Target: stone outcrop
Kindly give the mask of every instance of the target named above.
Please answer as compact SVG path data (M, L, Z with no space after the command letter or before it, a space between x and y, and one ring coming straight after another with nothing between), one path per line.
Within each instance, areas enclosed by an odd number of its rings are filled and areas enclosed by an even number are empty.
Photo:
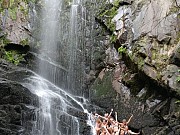
M29 11L28 4L25 0L24 2L5 0L1 0L0 4L2 8L0 12L1 14L0 13L1 22L0 20L1 26L1 36L5 36L3 37L7 39L6 40L7 43L3 43L6 45L8 43L9 45L9 43L14 44L29 45L29 38L31 34L29 24Z
M166 1L160 0L154 0L150 1L146 0L129 1L123 0L115 0L110 3L105 3L100 10L96 17L96 19L100 24L106 28L109 33L111 44L106 48L108 52L110 47L114 46L119 53L120 61L115 57L118 55L112 55L112 53L108 53L106 57L104 60L106 67L102 69L100 73L91 88L92 102L105 109L109 112L112 106L119 114L118 118L121 120L130 116L130 114L134 114L134 117L130 125L130 128L135 131L141 131L141 134L156 135L178 135L180 132L179 125L180 127L179 118L180 120L179 111L179 102L180 98L179 79L180 74L179 71L179 14L180 12L178 3L179 1L170 0Z
M4 135L8 135L23 134L30 132L27 130L31 131L33 118L33 114L34 114L36 109L38 106L38 100L37 96L32 93L20 83L23 82L23 78L24 78L29 76L33 74L24 69L20 69L19 67L15 66L12 64L10 64L3 60L0 60L0 134Z
M0 3L0 25L1 23L0 30L0 58L6 59L8 61L16 65L18 65L21 61L22 63L26 61L24 57L29 50L30 50L30 45L29 47L30 42L30 38L32 37L31 27L31 23L33 19L33 10L35 3L35 1L22 1L2 0Z

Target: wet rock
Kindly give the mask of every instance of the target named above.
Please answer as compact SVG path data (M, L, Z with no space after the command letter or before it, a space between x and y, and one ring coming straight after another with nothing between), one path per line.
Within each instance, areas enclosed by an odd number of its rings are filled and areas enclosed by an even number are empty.
M37 96L33 94L26 88L20 84L21 81L22 83L24 78L28 77L28 71L24 69L22 71L21 68L16 66L1 59L0 60L0 69L1 73L0 78L0 125L0 132L4 135L25 133L28 128L26 129L27 126L29 126L28 121L33 121L33 117L34 109L30 109L25 106L30 105L36 107L38 106L38 100Z
M120 121L125 118L129 118L131 113L135 115L129 125L133 131L142 131L142 134L170 134L174 133L174 129L179 127L177 122L174 122L174 115L180 116L177 113L178 108L179 108L174 99L167 99L168 96L165 94L166 90L164 90L155 84L149 81L149 85L145 84L147 80L142 76L138 74L132 74L126 70L122 70L120 65L117 65L113 72L106 71L107 69L103 70L103 75L100 75L100 78L97 78L93 85L91 89L92 91L92 102L103 108L108 111L111 107L118 112L118 120ZM131 84L137 85L137 90L138 91L134 92L135 87L130 86L133 85ZM125 85L129 84L130 88ZM121 75L126 75L122 78ZM164 94L161 93L162 90ZM111 81L111 83L108 82Z

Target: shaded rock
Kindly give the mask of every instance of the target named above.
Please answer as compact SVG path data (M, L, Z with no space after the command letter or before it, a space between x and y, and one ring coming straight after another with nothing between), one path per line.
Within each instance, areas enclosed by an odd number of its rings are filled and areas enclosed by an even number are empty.
M112 46L113 47L109 47L106 51L105 54L106 52L106 57L105 61L107 65L111 65L110 66L115 64L119 62L119 55L116 49Z
M16 66L10 63L8 63L4 60L0 59L0 73L1 71L0 78L0 133L4 135L15 134L24 134L28 129L32 128L32 124L31 127L28 122L33 121L33 117L35 109L34 108L37 107L38 105L38 97L30 92L30 90L21 85L20 82L23 82L23 79L33 74L25 69ZM35 107L32 109L30 109L26 106L30 105L28 106L33 106Z
M172 55L171 55L169 60L170 64L174 64L178 66L180 66L180 41L176 46L176 47L173 51Z
M180 68L175 65L168 65L166 69L162 72L162 81L175 91L179 94L180 93L179 88L180 85L178 81L177 80L177 79L180 74L178 71L179 69Z
M7 51L15 50L21 53L26 53L30 50L30 46L26 45L22 46L23 45L13 44L8 44L3 48Z
M143 67L143 69L142 69L144 72L146 74L150 77L155 80L157 80L158 76L158 75L156 71L157 70L152 69L154 68L145 64Z
M117 65L113 72L107 71L107 69L102 71L104 75L100 77L102 78L97 78L92 87L91 88L92 95L91 101L94 103L107 110L107 111L113 108L118 112L118 120L121 121L122 119L130 117L130 113L135 115L130 123L129 127L131 127L133 131L141 130L143 134L155 134L153 133L162 134L167 134L174 133L172 127L175 126L174 128L178 128L178 122L171 127L168 123L172 120L165 118L177 114L177 110L174 108L178 107L173 99L166 100L168 95L164 93L167 91L157 86L151 82L147 85L148 81L144 77L137 74L132 75L125 70L122 70L120 65ZM137 90L138 91L134 92L134 87L130 86L131 82L135 81L134 85L137 85ZM126 85L130 81L129 83L130 89L123 84L123 80ZM122 79L121 75L125 75L126 76ZM171 107L172 105L172 109L170 109ZM120 79L120 81L117 80ZM111 81L111 83L108 82Z

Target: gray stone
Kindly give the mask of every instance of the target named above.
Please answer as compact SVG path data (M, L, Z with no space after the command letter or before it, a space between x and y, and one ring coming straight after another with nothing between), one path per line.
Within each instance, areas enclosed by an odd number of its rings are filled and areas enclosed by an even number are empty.
M28 22L26 13L21 11L20 9L23 8L26 10L28 7L27 3L23 2L21 2L16 6L18 7L8 8L7 11L7 16L5 13L4 17L2 13L0 17L5 19L3 21L5 22L4 26L5 30L4 32L7 33L7 37L6 38L10 40L10 43L17 44L21 44L21 41L26 40L30 37L28 36L32 34L31 33L29 30L30 28L28 26L29 22ZM15 17L12 17L13 16Z
M173 51L172 55L170 57L169 62L172 64L176 64L174 65L180 66L180 41L176 46L174 50Z
M173 28L177 26L177 14L175 13L170 14L170 8L173 7L173 0L163 1L165 0L157 0L159 1L154 0L152 1L146 2L146 3L140 10L140 11L133 21L134 37L134 39L136 39L143 34L147 34L150 36L156 36L159 41L161 41L166 38L170 36L172 37L176 37L176 31L178 30Z

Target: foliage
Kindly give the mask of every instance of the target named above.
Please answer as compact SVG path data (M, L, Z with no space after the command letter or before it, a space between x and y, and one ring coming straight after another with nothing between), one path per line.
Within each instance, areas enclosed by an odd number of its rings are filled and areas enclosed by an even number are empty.
M117 39L117 35L113 34L112 34L110 38L110 42L113 43L115 43Z
M12 9L12 8L9 9L9 13L12 20L16 20L17 18L17 7L15 8Z
M115 7L119 7L120 1L122 0L114 0L113 4Z
M35 3L35 2L39 0L22 0L21 2L18 0L2 0L0 3L1 7L0 5L0 13L6 14L4 12L6 11L3 9L7 9L11 19L14 20L18 19L17 18L17 11L20 10L23 14L23 15L27 16L28 14L28 8L27 6L29 2ZM23 4L22 3L22 2L26 4L25 5Z
M8 35L2 35L4 36L0 37L0 45L3 46L4 46L11 42L10 40L5 37Z
M19 54L15 51L5 51L5 55L4 58L10 62L16 65L18 65L20 61L24 60L23 59L23 55L21 54Z
M114 32L116 27L114 22L112 22L113 17L118 13L118 7L114 6L110 6L112 7L103 7L105 8L101 10L98 16L99 16L99 19L100 17L103 21L105 18L105 21L106 19L105 24L109 30L113 32L113 30Z
M142 69L145 63L144 58L143 58L139 56L137 56L138 60L137 64L138 62L138 68L141 69Z
M126 48L122 46L118 48L118 52L121 53L125 53L126 52Z

